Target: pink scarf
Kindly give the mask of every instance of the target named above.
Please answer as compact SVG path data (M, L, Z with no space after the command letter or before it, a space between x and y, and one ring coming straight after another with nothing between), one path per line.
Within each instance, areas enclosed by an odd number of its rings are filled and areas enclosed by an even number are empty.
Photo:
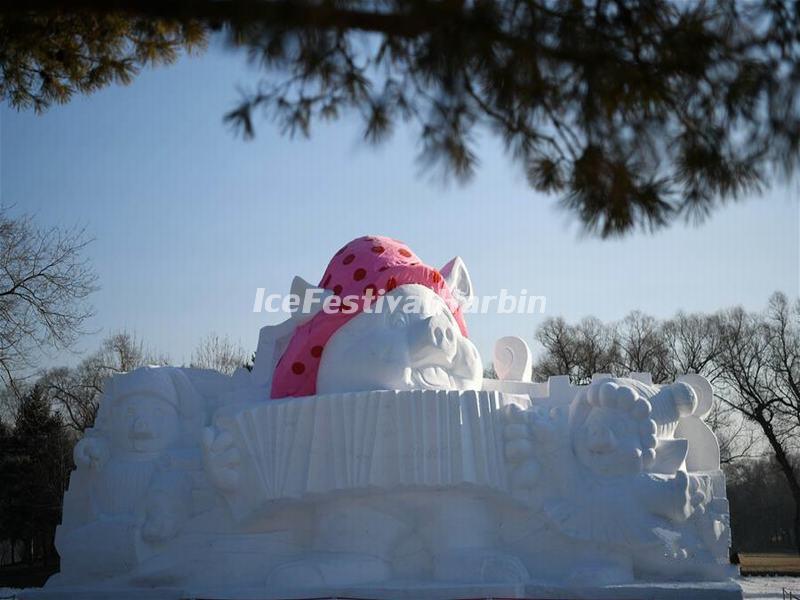
M290 396L297 397L315 395L317 374L326 343L337 330L362 311L365 304L364 297L371 288L373 300L381 293L386 293L403 284L418 284L428 287L442 298L452 313L462 332L466 337L467 331L460 308L438 270L422 263L416 255L402 242L391 238L379 236L365 236L352 241L339 250L330 262L318 286L331 291L342 299L348 296L358 296L357 310L345 312L319 312L307 322L296 329L286 350L276 366L272 382L271 398L276 399Z

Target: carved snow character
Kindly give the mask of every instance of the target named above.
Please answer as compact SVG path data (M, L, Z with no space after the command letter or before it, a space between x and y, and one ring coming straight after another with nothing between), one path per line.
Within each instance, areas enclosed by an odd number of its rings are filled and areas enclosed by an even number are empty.
M686 440L672 438L680 420L693 414L697 407L697 398L691 386L680 382L659 388L631 379L599 379L577 393L567 412L557 410L543 414L530 411L530 430L518 420L505 429L513 463L517 463L517 496L525 499L545 523L569 539L579 541L584 548L599 547L601 554L594 567L571 573L575 583L631 581L635 572L665 576L692 572L692 553L700 548L690 521L703 513L712 496L709 477L686 473L684 462L687 452Z
M480 389L483 367L477 351L468 338L461 308L472 298L472 285L463 261L457 256L439 270L424 264L403 242L380 236L368 236L354 240L339 250L330 262L317 289L296 276L291 292L302 299L315 299L297 305L291 319L277 326L262 328L254 370L255 381L273 398L311 395L319 393L389 389Z
M604 476L636 474L644 471L673 474L681 467L687 452L687 441L671 439L681 417L690 416L698 404L692 388L682 382L664 387L653 395L653 390L634 380L616 380L592 385L578 395L570 408L569 423L573 449L580 462L594 473Z
M469 418L467 405L479 401L476 394L461 399L457 390L480 390L482 382L482 365L478 352L467 337L461 309L472 298L472 287L464 262L456 257L440 270L425 265L404 243L385 237L369 236L351 241L332 258L317 289L296 278L291 290L300 296L318 299L314 311L304 312L301 305L288 322L262 331L253 374L257 385L274 400L296 396L295 406L308 406L308 411L320 411L332 401L342 406L363 406L362 418L377 425L342 430L342 436L372 444L371 463L365 466L363 452L344 456L337 467L349 473L368 468L371 474L357 484L348 481L336 484L340 495L318 504L311 545L298 559L275 568L268 583L276 588L337 586L383 582L392 578L394 554L402 540L415 535L431 557L433 578L459 582L523 582L528 574L520 561L495 549L496 520L479 494L461 489L460 471L438 470L434 476L417 470L415 452L450 453L449 443L435 438L410 440L406 448L375 449L375 428L397 432L396 422L375 411L386 398L394 411L403 398L397 392L447 390L444 394L408 398L415 415L398 417L411 419L399 438L425 426L437 431L429 417L444 417L465 430L464 437L477 436L466 450L481 453L486 440L492 440L491 418L478 428L479 411ZM247 415L217 419L221 431L210 431L205 442L210 476L228 496L235 511L245 500L238 495L243 475L241 444L250 444L249 422L273 423L278 417L299 432L310 413L284 416L293 409L263 406ZM374 468L384 460L408 476L405 491L394 483L384 492L381 468ZM317 444L339 421L339 415L325 413L325 431L313 434L308 443ZM317 471L299 483L303 489L313 487ZM264 464L275 458L264 456L255 469L264 480ZM282 452L288 455L299 452L295 440ZM311 462L324 451L311 450ZM439 407L427 415L425 405ZM351 486L349 496L338 485ZM365 396L386 389L385 395ZM454 465L469 459L457 456ZM468 418L476 419L473 432ZM333 444L330 452L341 451ZM252 452L246 459L252 465Z
M177 533L189 502L190 488L186 475L170 468L167 456L171 448L196 441L202 428L204 417L202 402L181 370L167 367L144 367L109 380L99 410L96 424L75 447L74 456L77 469L73 474L64 512L64 521L57 531L56 544L62 559L62 577L68 580L78 573L93 580L107 578L127 573L144 558L152 554L152 547L170 539Z

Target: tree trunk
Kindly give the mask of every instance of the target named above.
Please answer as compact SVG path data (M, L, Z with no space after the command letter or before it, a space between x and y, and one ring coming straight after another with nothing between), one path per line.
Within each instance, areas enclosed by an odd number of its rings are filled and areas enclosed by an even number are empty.
M796 498L795 501L794 529L794 543L796 551L800 556L800 503Z
M785 450L777 436L771 424L768 420L759 417L757 420L769 442L779 466L787 481L794 503L793 541L796 552L800 555L800 482Z

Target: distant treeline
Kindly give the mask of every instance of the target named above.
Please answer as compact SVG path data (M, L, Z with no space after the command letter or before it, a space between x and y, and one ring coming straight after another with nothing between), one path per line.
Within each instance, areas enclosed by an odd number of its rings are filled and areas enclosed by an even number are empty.
M769 553L778 552L796 552L796 545L793 533L794 503L786 480L774 459L763 458L737 461L725 467L728 483L727 488L731 511L731 522L733 538L732 550L739 552Z

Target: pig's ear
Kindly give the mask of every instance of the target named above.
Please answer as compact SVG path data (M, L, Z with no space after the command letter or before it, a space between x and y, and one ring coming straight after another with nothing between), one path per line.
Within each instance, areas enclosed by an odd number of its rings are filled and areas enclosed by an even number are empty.
M315 286L296 275L291 283L290 294L300 297L300 305L293 310L291 319L299 326L308 321L319 312L322 310L325 299L333 293L329 290ZM313 298L313 303L310 299L307 313L303 311L303 307L307 293L312 294L309 298Z
M440 269L441 274L444 276L446 284L460 305L466 305L473 299L473 288L469 274L463 260L457 256Z

